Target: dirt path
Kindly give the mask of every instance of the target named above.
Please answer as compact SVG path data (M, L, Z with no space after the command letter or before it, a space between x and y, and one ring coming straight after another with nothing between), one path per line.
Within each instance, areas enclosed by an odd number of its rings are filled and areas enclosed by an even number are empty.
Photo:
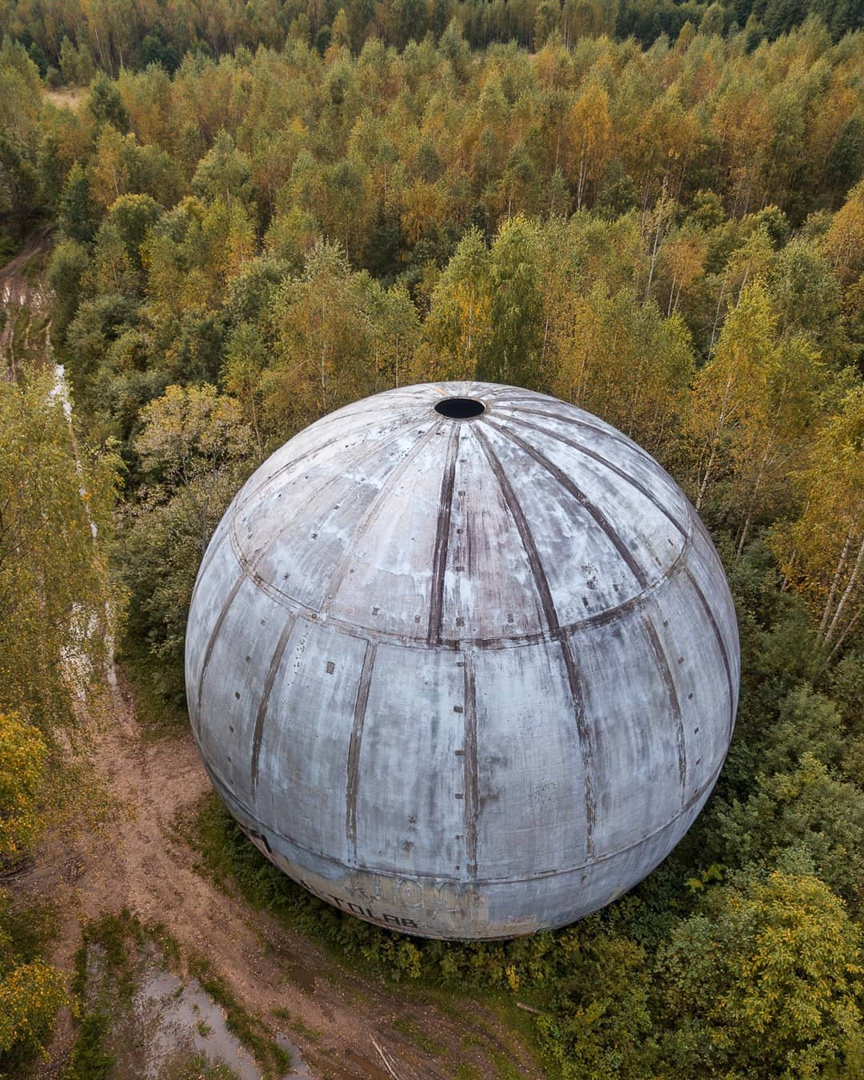
M126 908L143 921L162 922L187 956L193 950L203 954L249 1013L262 1018L275 1032L281 1023L315 1076L325 1080L442 1080L456 1076L490 1078L541 1078L528 1053L489 1009L473 1001L456 1002L452 1017L418 999L343 970L305 938L218 888L196 867L197 855L176 831L177 817L190 813L211 788L190 733L155 741L143 739L129 694L122 680L112 683L111 715L94 743L93 768L107 781L119 809L109 826L77 835L73 842L58 836L43 846L31 867L3 886L22 899L51 897L62 916L54 963L71 975L83 923ZM0 309L7 315L0 331L0 376L14 377L16 363L43 363L52 354L41 268L47 248L45 236L35 236L18 256L0 270ZM71 1017L62 1014L51 1054L39 1080L60 1077L73 1034ZM273 1010L292 1019L276 1021Z
M44 229L30 237L20 253L0 269L0 377L4 369L8 377L16 377L18 367L23 363L41 363L46 355L47 296L42 282L44 261L49 249Z
M64 915L56 962L68 972L80 940L81 922L126 908L143 920L160 921L178 941L184 954L193 949L203 953L248 1011L289 1033L315 1076L336 1080L367 1078L379 1080L441 1080L455 1075L497 1077L496 1056L507 1063L507 1076L541 1077L526 1052L489 1009L475 1003L459 1003L455 1018L339 968L313 944L250 907L240 897L225 894L195 867L196 855L172 825L180 814L191 811L210 786L190 735L144 742L128 695L121 682L115 692L110 726L96 741L94 765L107 779L122 808L113 822L99 834L86 833L68 847L55 840L40 852L33 867L19 876L14 887L19 894L53 896ZM46 1077L56 1076L72 1031L69 1021L61 1027ZM288 1010L291 1025L273 1019L273 1009ZM375 1043L385 1051L393 1071L384 1062Z

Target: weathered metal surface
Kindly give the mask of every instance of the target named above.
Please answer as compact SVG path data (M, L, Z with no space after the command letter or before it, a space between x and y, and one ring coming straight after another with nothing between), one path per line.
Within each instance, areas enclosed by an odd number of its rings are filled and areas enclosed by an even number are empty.
M185 662L192 728L215 787L243 828L282 870L333 904L379 924L441 938L499 938L565 924L604 906L647 875L683 837L710 793L728 749L737 705L740 653L733 605L717 554L683 492L649 455L604 422L555 399L511 387L466 383L407 387L358 402L315 423L276 452L245 484L217 529L199 573L188 624ZM479 400L486 411L467 420L441 416L433 406L450 396Z

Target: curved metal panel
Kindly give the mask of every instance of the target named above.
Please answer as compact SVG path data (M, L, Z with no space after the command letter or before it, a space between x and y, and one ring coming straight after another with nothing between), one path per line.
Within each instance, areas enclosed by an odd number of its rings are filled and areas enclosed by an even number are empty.
M684 835L710 793L728 749L737 703L740 661L734 609L719 559L698 518L676 484L646 452L607 424L566 403L521 389L476 383L444 383L401 388L350 405L305 429L259 468L230 505L199 571L187 629L187 689L193 731L216 789L249 836L283 871L335 906L386 927L438 938L501 938L565 924L608 904L648 874ZM471 417L440 415L434 405L453 396L479 401Z

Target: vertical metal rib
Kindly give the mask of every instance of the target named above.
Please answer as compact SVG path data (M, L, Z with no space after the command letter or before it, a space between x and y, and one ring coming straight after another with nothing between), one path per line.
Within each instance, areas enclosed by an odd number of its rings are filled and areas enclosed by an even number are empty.
M591 735L585 716L583 693L571 642L561 628L548 580L527 520L502 465L478 425L473 429L499 485L502 496L519 533L535 582L548 628L557 638L561 646L574 714L585 782L586 848L589 860L593 858L594 852L593 834L596 821L596 786L594 756Z
M251 780L253 797L256 792L258 779L260 751L263 734L263 729L269 705L270 696L284 653L287 643L295 624L296 619L294 615L290 613L284 625L271 660L264 686L261 701L257 712L253 738L251 761Z
M685 800L687 772L686 750L683 718L672 671L655 626L646 614L641 620L646 633L659 671L666 687L676 728L676 744L678 760L678 769L682 806Z
M545 571L531 531L524 513L501 463L495 454L488 440L476 424L473 430L495 476L505 503L519 533L535 582L549 631L556 632L560 631L560 624Z
M443 474L439 502L437 527L434 551L427 639L430 644L440 643L441 637L445 578L452 513L452 506L459 441L459 425L452 425L447 450L447 460Z
M213 651L223 623L232 604L243 583L246 579L246 575L241 572L224 601L207 643L197 688L195 716L196 735L200 727L200 715L204 681L209 666Z
M509 429L500 433L518 446L553 476L558 483L568 491L593 519L607 537L642 588L648 587L649 579L625 542L601 509L595 505L567 474L533 446Z
M735 690L728 653L722 634L712 610L705 595L693 576L691 571L688 567L684 572L697 595L711 625L720 650L726 674L728 687L730 716L729 717L729 735L731 735L734 728L735 716Z
M688 530L650 489L636 478L605 456L574 439L569 438L563 434L527 420L520 414L515 414L513 421L550 439L570 447L579 453L597 462L641 494L668 519L675 529L684 536L688 536ZM513 430L509 427L505 429L496 423L497 428L505 434Z
M591 732L585 717L584 700L581 681L575 659L572 641L562 633L560 640L576 722L579 745L582 758L585 788L586 838L586 854L589 861L594 858L594 831L596 823L597 809L596 773Z
M357 801L358 793L360 755L365 718L377 645L367 641L354 710L352 730L349 743L347 767L346 806L346 835L352 850L352 856L356 864Z
M476 691L473 654L466 652L464 656L464 779L466 862L467 876L471 879L477 879L477 845L479 802L479 788L477 732Z
M352 562L352 552L356 550L360 541L387 510L393 507L392 486L400 480L433 438L438 428L434 427L424 433L410 448L382 482L381 487L368 506L351 534L351 539L338 563L333 568L324 599L319 608L319 614L327 614L331 609L335 598L342 584L348 575Z

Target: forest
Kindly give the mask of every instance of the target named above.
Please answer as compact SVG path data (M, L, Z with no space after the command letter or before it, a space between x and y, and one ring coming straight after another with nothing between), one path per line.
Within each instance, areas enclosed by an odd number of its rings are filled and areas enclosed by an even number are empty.
M215 841L245 893L388 979L517 996L532 1006L532 1037L547 1076L567 1078L850 1078L864 1076L864 141L864 14L857 3L671 0L285 0L141 3L2 0L0 17L0 263L34 253L42 338L21 334L4 308L0 429L0 871L16 866L46 833L103 797L89 770L81 702L104 712L107 657L115 650L142 701L184 724L183 638L192 585L208 539L238 486L270 452L319 416L365 395L412 382L476 377L548 392L603 417L649 450L682 486L712 533L735 595L742 643L742 696L732 748L714 795L684 842L642 885L602 912L566 929L504 944L449 945L403 938L330 910L281 879L221 816ZM0 1074L36 1061L67 993L63 974L23 935L0 888ZM74 412L52 365L63 364Z

